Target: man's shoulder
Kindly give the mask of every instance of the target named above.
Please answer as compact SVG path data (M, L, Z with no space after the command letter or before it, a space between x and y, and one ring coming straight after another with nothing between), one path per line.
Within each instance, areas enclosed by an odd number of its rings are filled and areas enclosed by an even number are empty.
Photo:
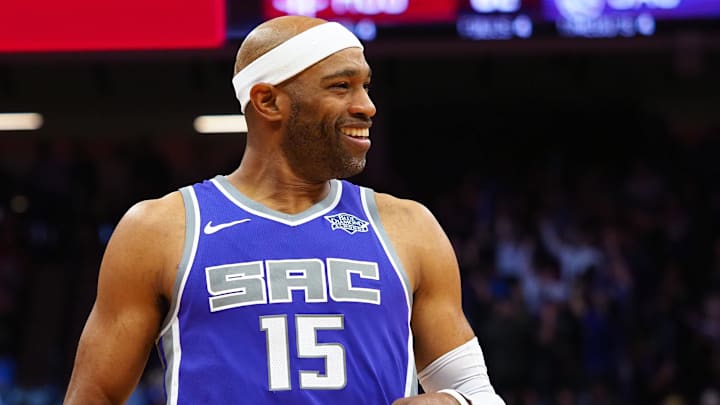
M121 220L134 228L138 228L150 232L162 232L162 230L174 225L184 225L185 217L184 213L185 211L183 199L179 191L173 191L159 198L142 200L130 207Z
M427 210L427 207L419 201L413 199L402 197L389 193L374 191L376 203L384 208L405 211Z
M413 199L399 197L392 194L380 192L375 192L375 199L378 210L384 221L400 222L406 225L409 225L414 223L419 225L423 222L430 219L435 219L430 210L422 203Z
M422 227L432 223L436 222L435 216L427 206L418 200L402 197L386 192L379 191L371 187L363 186L347 181L349 183L372 191L378 211L384 224L400 225L411 231L416 226Z
M112 275L111 279L134 283L136 289L146 288L167 298L171 296L177 265L181 257L185 228L185 218L183 201L180 193L175 191L159 198L139 201L126 211L114 230L104 254L101 273ZM142 282L148 280L152 281L149 283Z

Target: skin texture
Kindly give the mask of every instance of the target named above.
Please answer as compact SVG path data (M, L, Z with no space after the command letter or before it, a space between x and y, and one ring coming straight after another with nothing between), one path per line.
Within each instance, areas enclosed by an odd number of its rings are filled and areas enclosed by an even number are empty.
M348 48L330 56L280 85L256 84L251 90L251 100L245 111L248 124L247 146L239 167L226 178L247 196L272 209L291 214L302 212L325 197L329 191L329 179L350 177L364 169L369 142L355 142L339 130L344 127L369 128L376 111L367 91L370 80L370 69L360 48ZM80 339L74 368L65 399L65 404L119 404L126 401L139 380L167 312L184 243L185 221L183 201L178 191L158 199L143 201L133 206L120 221L108 245L100 267L97 298ZM376 202L386 230L407 272L414 294L412 325L417 369L421 370L441 355L470 340L474 335L462 311L459 269L453 249L443 229L429 210L417 202L377 192ZM236 72L275 45L325 20L302 17L281 17L262 24L249 35L239 50L235 66ZM455 404L450 395L433 393L396 400L396 405Z

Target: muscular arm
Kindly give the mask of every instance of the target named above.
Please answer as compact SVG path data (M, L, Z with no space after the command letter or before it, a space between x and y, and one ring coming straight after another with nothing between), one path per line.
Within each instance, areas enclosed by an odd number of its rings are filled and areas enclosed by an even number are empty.
M431 374L442 375L440 379L436 378L431 382L448 381L457 385L467 379L472 379L475 398L481 400L480 404L502 403L489 385L482 355L474 360L465 360L463 366L447 359L450 353L469 343L475 335L465 316L462 308L460 274L454 250L447 236L431 212L421 204L407 200L399 200L389 196L380 194L377 200L383 221L413 285L414 297L411 323L415 345L414 349L417 369L421 372L432 363L434 370ZM445 403L458 403L447 394L430 393L426 395L397 401L396 404ZM451 377L458 366L463 369L468 366L477 370L470 374L460 369L461 381ZM435 361L442 357L441 361L449 366L441 366ZM443 369L438 374L437 368ZM454 387L447 386L434 389Z
M414 336L416 365L419 371L445 353L469 341L474 334L462 310L459 268L452 245L432 213L422 205L414 201L398 199L385 194L377 194L377 202L382 220L408 274L414 294L411 324Z
M178 238L177 229L181 229L184 224L176 224L178 218L182 219L182 199L175 193L161 199L139 203L128 211L118 225L106 249L100 269L96 300L80 338L73 371L66 395L65 404L119 404L127 400L142 374L166 310L167 295L168 263L174 251L181 251L182 235Z
M442 355L472 339L474 334L463 312L461 301L461 288L459 268L453 248L448 238L434 217L425 207L418 205L413 216L417 222L415 234L421 236L416 240L415 251L418 258L412 320L412 328L415 340L415 351L417 370L421 371L429 364Z

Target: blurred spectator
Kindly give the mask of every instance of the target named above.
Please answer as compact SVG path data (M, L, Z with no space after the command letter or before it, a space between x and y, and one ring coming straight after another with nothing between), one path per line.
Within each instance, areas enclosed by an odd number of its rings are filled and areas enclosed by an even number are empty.
M528 385L533 349L533 333L531 320L521 302L513 297L513 285L505 284L501 287L497 287L491 311L478 333L488 368L493 374L493 384L498 392L508 404L517 403L523 391Z

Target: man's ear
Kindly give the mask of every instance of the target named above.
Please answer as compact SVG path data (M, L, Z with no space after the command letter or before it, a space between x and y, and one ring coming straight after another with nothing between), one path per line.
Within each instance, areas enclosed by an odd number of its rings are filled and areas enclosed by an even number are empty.
M259 83L254 85L253 85L250 91L250 102L257 114L262 116L269 121L277 121L282 119L280 104L282 102L278 99L283 97L275 86L265 83Z

